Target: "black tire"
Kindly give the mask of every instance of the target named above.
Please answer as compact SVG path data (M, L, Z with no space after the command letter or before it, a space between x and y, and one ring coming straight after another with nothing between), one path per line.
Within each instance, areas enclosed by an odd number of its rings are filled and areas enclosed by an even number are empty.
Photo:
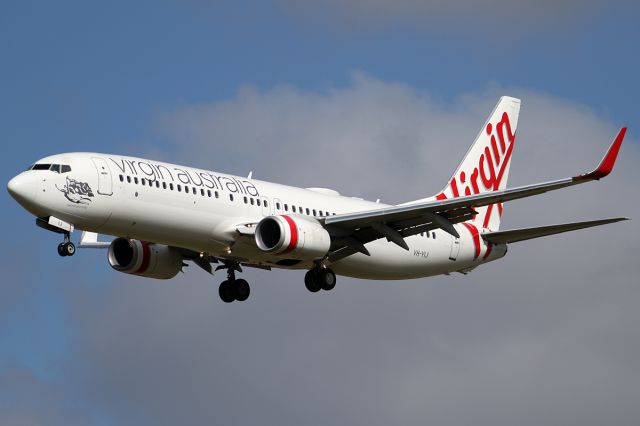
M220 284L219 289L219 295L221 300L226 303L232 303L235 299L235 293L233 283L226 280Z
M336 283L336 275L331 269L325 268L319 271L316 275L316 280L321 288L327 291L331 290L335 287Z
M247 281L243 279L237 279L234 284L235 299L239 301L243 301L247 300L250 294L250 287Z
M75 250L76 250L75 246L72 242L68 242L63 244L64 249L66 257L67 256L72 256L75 254Z
M57 248L57 249L59 256L63 257L67 256L64 245L64 243L60 243Z
M305 286L307 290L313 293L314 293L318 292L321 288L319 283L317 279L317 274L316 270L313 269L308 271L305 275Z

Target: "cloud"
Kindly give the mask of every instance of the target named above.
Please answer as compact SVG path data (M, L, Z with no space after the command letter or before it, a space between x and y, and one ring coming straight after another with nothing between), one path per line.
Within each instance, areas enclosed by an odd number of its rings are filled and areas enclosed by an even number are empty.
M340 278L335 291L310 294L302 284L303 272L249 270L242 274L252 285L252 298L241 304L224 305L217 298L219 275L213 279L194 267L164 283L105 271L105 285L87 286L61 281L55 284L68 301L73 346L59 373L58 393L77 401L72 414L99 413L113 424L386 424L500 425L527 424L631 425L637 423L640 346L637 329L639 292L636 269L638 220L512 246L507 258L463 275L397 282L377 282ZM436 100L410 86L356 73L347 85L310 93L287 85L269 90L246 88L230 99L178 108L158 115L155 128L167 139L166 159L234 173L252 169L257 177L291 184L333 187L346 194L397 202L432 194L444 185L501 93L523 98L510 182L514 185L562 177L587 170L598 161L618 126L583 105L525 89L493 87L448 101ZM512 227L630 214L637 212L638 142L627 139L614 174L601 182L512 203L505 210L505 226ZM83 252L85 268L94 263L108 269L101 254Z
M461 34L495 38L502 37L506 40L530 34L561 33L587 22L603 9L612 7L611 3L606 4L593 0L585 1L573 0L551 1L540 1L528 0L515 2L506 0L477 1L469 0L453 2L441 0L399 0L390 2L385 0L341 0L303 1L281 0L281 7L295 19L303 21L308 24L324 24L350 30L375 30L390 27L410 27L418 30L436 33Z

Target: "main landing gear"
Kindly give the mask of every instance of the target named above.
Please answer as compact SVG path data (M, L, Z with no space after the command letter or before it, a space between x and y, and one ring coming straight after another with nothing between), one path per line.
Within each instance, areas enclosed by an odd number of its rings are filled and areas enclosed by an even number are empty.
M307 289L311 292L315 293L322 289L327 291L331 290L335 287L336 283L336 275L331 269L327 268L318 267L314 267L305 274L305 285Z
M220 284L219 289L219 295L222 301L226 303L230 303L234 301L243 301L247 300L250 294L250 287L247 281L243 279L236 279L235 275L235 271L242 272L241 267L237 264L228 263L223 266L220 266L216 269L227 269L227 279Z
M63 257L67 256L71 256L75 254L76 249L74 244L70 241L70 234L68 233L64 233L64 242L59 244L57 248L58 252L59 255Z

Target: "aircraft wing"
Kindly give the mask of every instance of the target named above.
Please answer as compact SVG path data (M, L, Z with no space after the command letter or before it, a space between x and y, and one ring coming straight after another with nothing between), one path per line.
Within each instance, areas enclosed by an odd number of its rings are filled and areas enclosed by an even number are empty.
M357 252L369 255L364 244L380 238L384 238L408 250L408 245L403 241L405 237L438 228L455 236L459 236L452 224L467 221L476 213L473 207L480 207L532 196L606 177L612 170L627 129L622 127L598 166L591 172L564 179L467 196L386 207L379 209L331 216L324 219L325 226L333 238L332 250L329 255L329 260L334 262Z

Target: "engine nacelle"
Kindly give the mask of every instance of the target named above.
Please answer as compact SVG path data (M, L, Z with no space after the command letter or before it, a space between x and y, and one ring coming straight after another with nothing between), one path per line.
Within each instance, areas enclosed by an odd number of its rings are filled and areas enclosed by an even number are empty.
M116 238L110 245L108 251L108 260L110 265L117 271L151 278L164 279L169 279L174 277L182 268L182 255L175 249L165 245L150 243L145 241L133 240L122 238Z
M330 235L316 219L299 216L280 215L266 217L259 222L255 231L256 244L263 251L277 255L306 260L324 256L328 252L331 242Z

